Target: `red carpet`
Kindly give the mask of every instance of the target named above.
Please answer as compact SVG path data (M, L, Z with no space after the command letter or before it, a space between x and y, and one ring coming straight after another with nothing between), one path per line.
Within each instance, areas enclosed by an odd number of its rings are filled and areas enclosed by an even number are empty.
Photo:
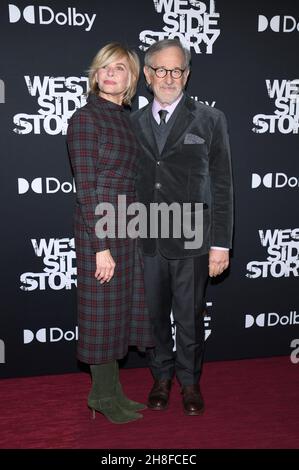
M89 376L84 373L16 379L2 379L1 386L0 414L1 418L0 435L0 448L5 449L63 449L140 449L261 449L294 449L299 448L299 364L291 364L289 357L274 357L276 358L205 363L202 381L202 390L207 408L203 416L189 418L183 414L179 386L175 384L171 396L170 408L163 412L145 410L143 419L123 425L113 425L97 412L96 420L91 420L91 414L85 405L89 386ZM145 401L153 380L148 369L127 369L121 371L121 378L126 392L133 399Z

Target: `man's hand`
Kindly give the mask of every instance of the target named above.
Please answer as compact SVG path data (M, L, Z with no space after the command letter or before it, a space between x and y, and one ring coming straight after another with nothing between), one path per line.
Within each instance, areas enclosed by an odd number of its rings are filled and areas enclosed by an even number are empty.
M114 275L114 271L116 264L114 261L113 257L112 257L109 249L99 252L96 253L96 265L95 278L100 281L101 285L105 282L109 282L113 276Z
M227 250L210 249L209 254L209 276L211 277L215 277L218 275L222 274L223 271L228 268L229 264L229 251Z

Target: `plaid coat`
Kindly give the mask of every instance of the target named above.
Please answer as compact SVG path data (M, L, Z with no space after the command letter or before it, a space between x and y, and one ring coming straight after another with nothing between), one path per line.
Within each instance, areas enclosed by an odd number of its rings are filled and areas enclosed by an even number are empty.
M95 214L95 208L101 202L111 203L117 209L118 195L125 195L127 205L136 201L135 182L137 163L138 145L132 130L129 118L121 106L94 95L90 95L87 104L75 112L70 120L67 137L70 158L75 178L77 193L75 216L75 234L77 261L78 326L79 328L78 359L85 363L92 364L103 363L122 358L126 355L129 345L134 345L142 350L153 345L151 327L144 299L144 292L142 262L136 239L128 238L111 238L99 239L95 232L95 226L100 217ZM96 252L109 249L116 263L115 274L109 283L101 284L94 276L96 268Z

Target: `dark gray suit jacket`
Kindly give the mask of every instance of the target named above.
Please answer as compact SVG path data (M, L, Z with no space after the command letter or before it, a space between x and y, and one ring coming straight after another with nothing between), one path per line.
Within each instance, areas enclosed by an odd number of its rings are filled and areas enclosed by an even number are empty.
M232 238L233 214L233 190L229 141L226 120L224 114L219 110L197 102L184 95L184 102L169 135L161 155L159 153L150 121L152 103L133 113L131 117L141 148L137 184L138 200L148 207L153 202L170 204L176 202L203 203L203 242L201 247L196 249L185 249L185 242L189 240L183 235L179 238L146 238L141 241L144 254L149 255L154 255L158 248L163 255L171 259L177 259L206 254L212 246L231 248Z

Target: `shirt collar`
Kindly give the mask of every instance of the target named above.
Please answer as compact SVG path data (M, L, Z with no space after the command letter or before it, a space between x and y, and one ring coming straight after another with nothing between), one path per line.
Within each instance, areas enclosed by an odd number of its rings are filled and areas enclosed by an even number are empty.
M166 117L166 121L167 123L176 108L178 104L181 100L183 96L183 92L173 103L164 107L161 106L161 105L156 98L154 98L152 106L152 113L154 118L159 125L160 121L160 117L158 113L159 113L160 109L163 109L168 111L168 115Z

